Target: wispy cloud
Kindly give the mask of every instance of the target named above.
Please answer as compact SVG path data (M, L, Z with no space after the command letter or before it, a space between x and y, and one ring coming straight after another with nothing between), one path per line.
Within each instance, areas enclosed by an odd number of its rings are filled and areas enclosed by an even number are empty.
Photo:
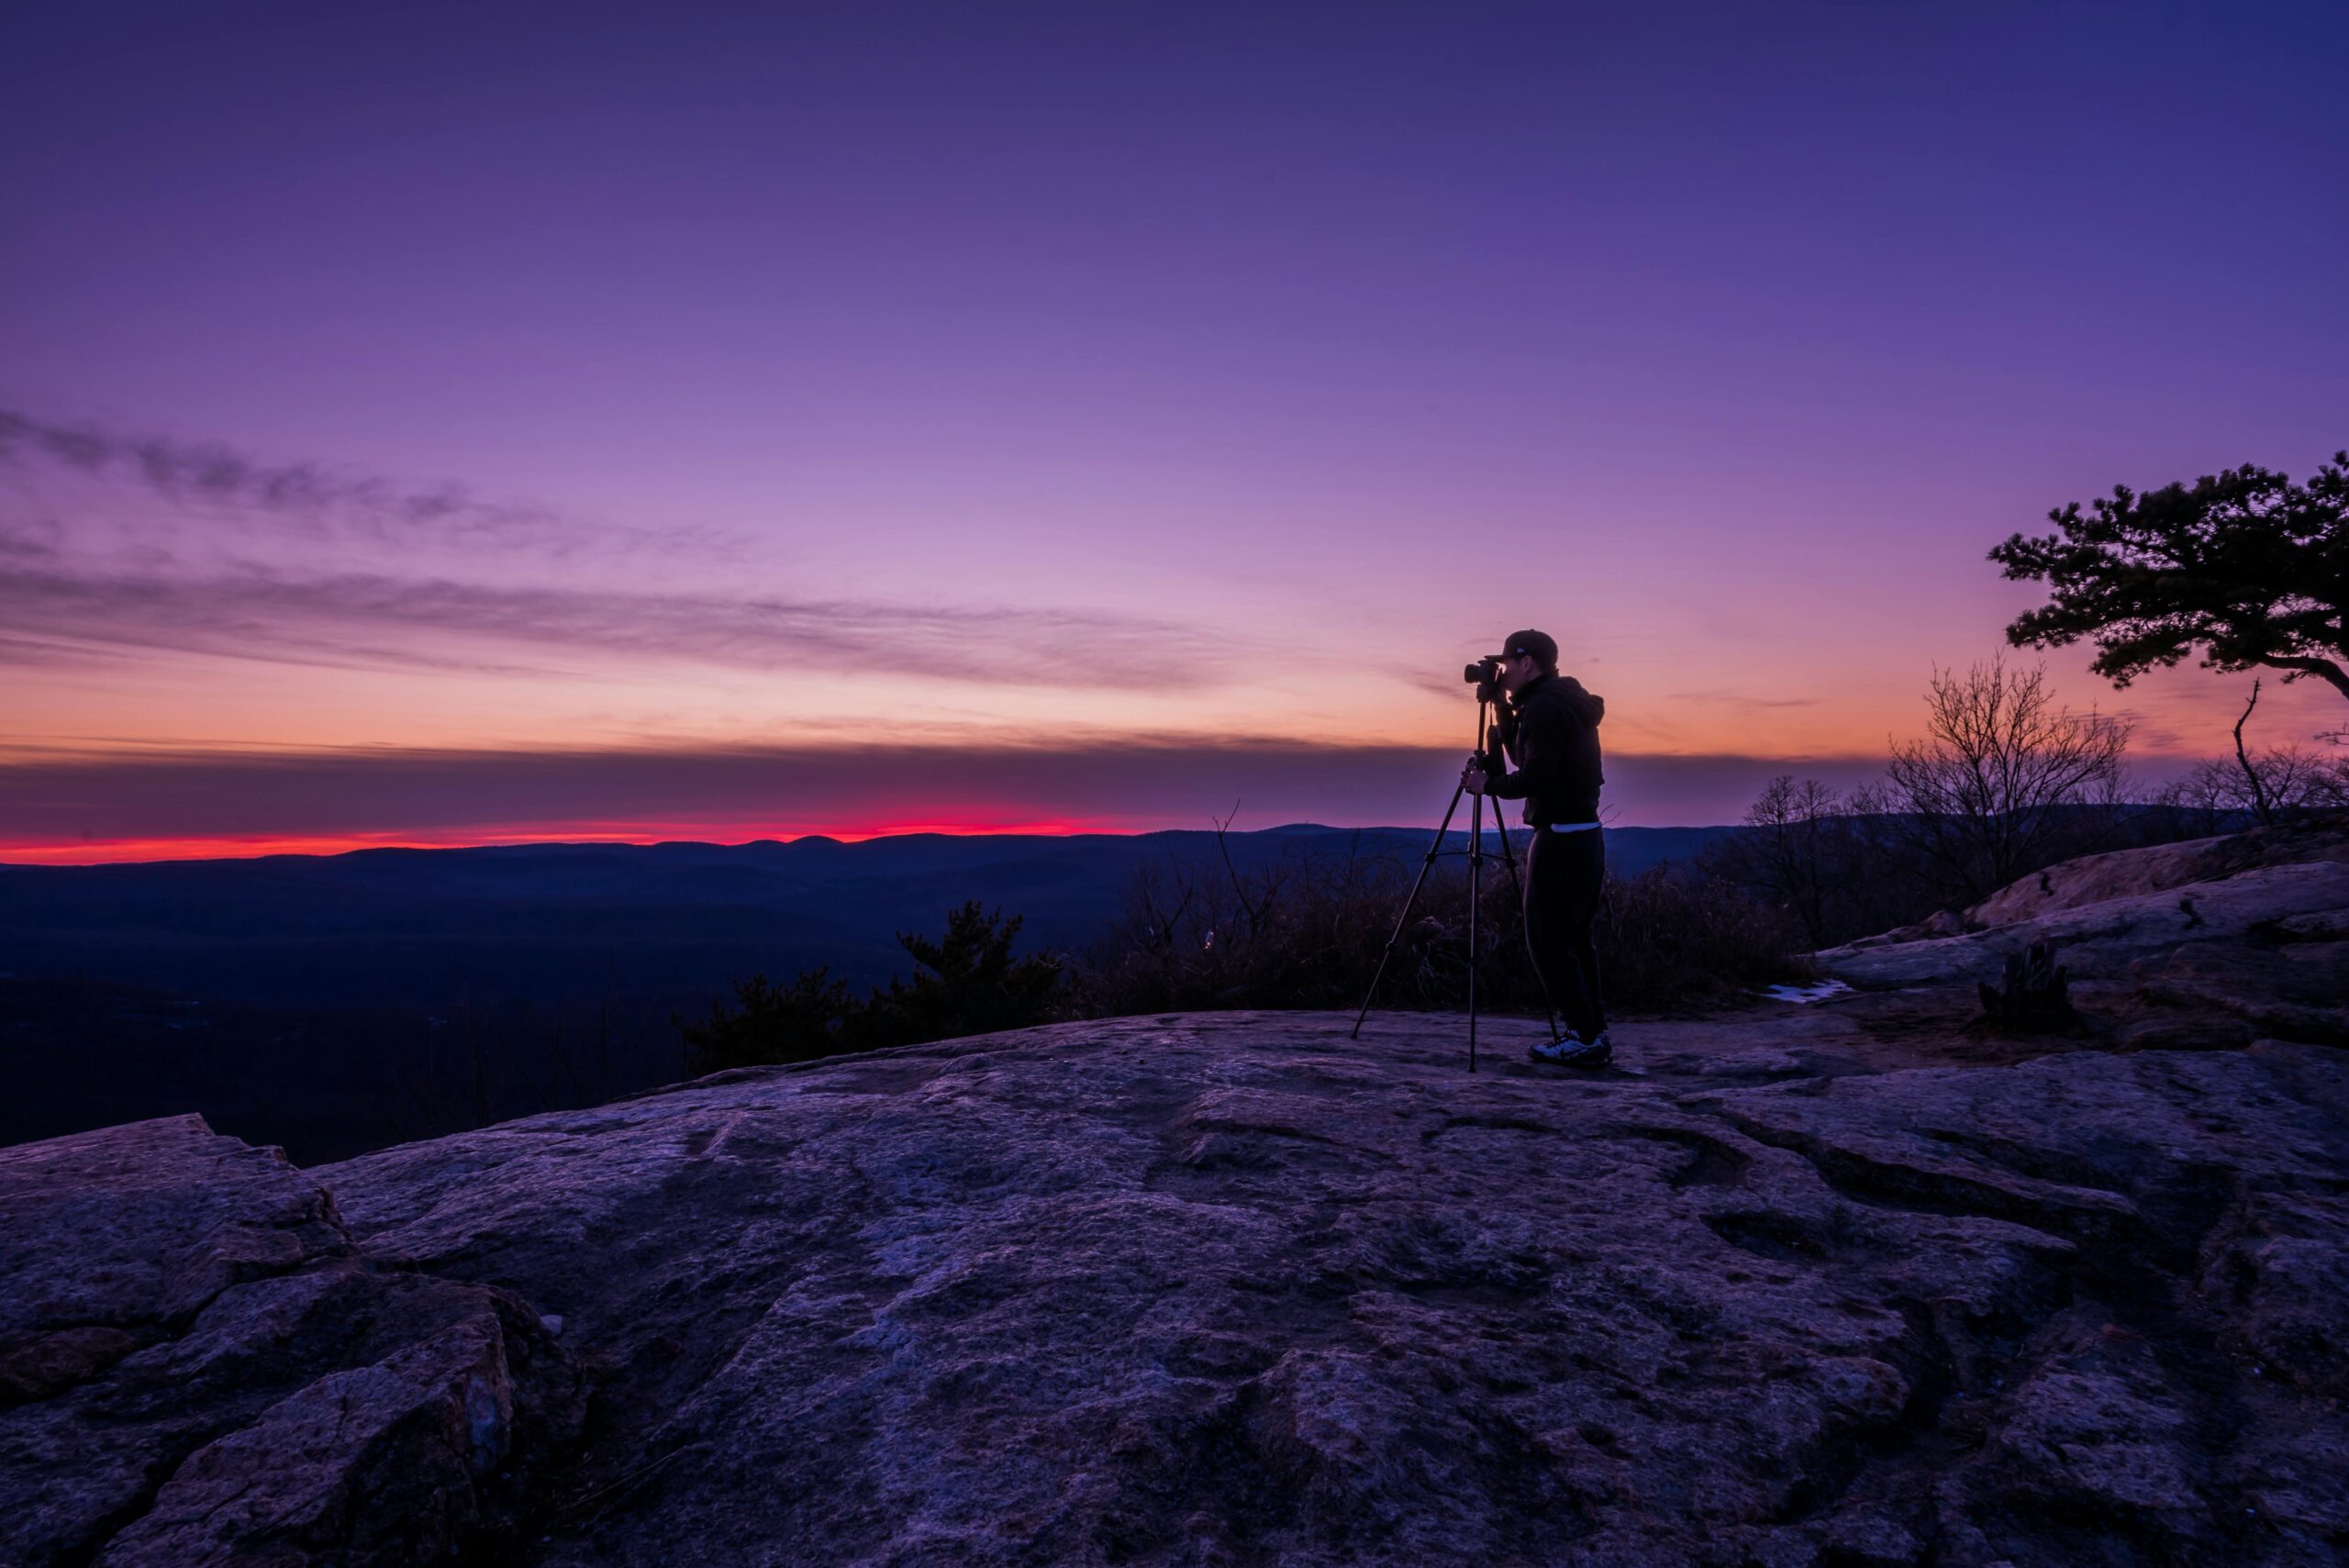
M1694 704L1714 704L1758 709L1787 709L1819 706L1820 699L1813 697L1766 697L1724 689L1711 689L1666 694L1661 700Z
M1390 672L1398 682L1414 689L1446 698L1458 698L1472 689L1457 674L1447 679L1443 674L1419 668L1397 667ZM1461 662L1464 670L1468 661L1463 659Z
M63 533L61 525L51 519L26 519L0 517L0 562L43 562L58 559Z
M91 424L60 422L17 410L0 409L0 464L20 472L57 471L134 485L195 517L233 521L243 534L256 519L284 532L317 538L345 537L392 546L429 544L476 549L522 550L562 558L586 551L628 553L687 545L716 554L740 550L740 539L706 528L625 527L564 516L546 508L482 500L454 483L417 486L317 462L269 462L218 442L187 442L159 436L128 434Z
M1235 639L1164 618L1052 606L923 603L707 585L778 576L714 533L589 525L537 508L480 503L458 486L416 488L308 462L268 463L225 446L135 436L0 409L0 467L24 473L58 471L132 484L216 527L208 537L118 517L68 487L64 501L27 490L0 522L0 665L49 666L149 653L195 653L277 663L560 676L661 660L736 669L878 672L995 685L1164 690L1215 682L1247 657ZM655 541L661 546L658 575L618 560ZM518 564L538 569L569 560L584 568L516 583ZM92 527L77 527L74 506L88 506Z
M254 567L195 577L134 572L11 569L0 563L0 616L27 656L55 663L83 650L143 649L283 662L522 671L546 667L494 659L487 651L499 649L607 666L614 662L672 659L761 672L790 668L879 671L996 684L1161 689L1212 681L1230 657L1229 640L1169 622L1058 609L912 606L867 601L485 584L366 573L308 575Z

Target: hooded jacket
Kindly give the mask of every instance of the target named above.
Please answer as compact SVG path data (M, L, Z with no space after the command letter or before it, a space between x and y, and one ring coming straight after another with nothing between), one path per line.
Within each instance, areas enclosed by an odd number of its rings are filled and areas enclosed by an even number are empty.
M1542 675L1523 688L1514 703L1503 703L1496 728L1503 751L1518 765L1515 773L1496 773L1490 793L1502 798L1525 800L1523 819L1530 827L1565 826L1597 821L1603 774L1597 730L1604 711L1604 702L1572 677Z

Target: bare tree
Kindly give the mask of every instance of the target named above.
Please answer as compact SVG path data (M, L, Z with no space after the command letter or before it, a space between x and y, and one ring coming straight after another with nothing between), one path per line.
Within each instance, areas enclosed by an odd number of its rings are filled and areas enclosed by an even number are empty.
M2243 713L2237 719L2232 730L2236 757L2246 784L2252 806L2260 824L2272 825L2275 819L2275 812L2259 769L2252 761L2245 746L2243 730L2256 706L2262 683L2255 679Z
M1251 876L1244 876L1233 861L1228 836L1241 806L1237 800L1230 813L1220 818L1211 818L1218 852L1228 877L1230 888L1244 927L1227 927L1228 934L1248 941L1275 927L1282 893L1293 870L1286 853Z
M1969 905L2047 863L2099 847L2117 825L2122 764L2132 727L2127 721L2059 706L2042 666L2020 671L1996 658L1963 672L1935 668L1927 697L1928 721L1924 738L1894 744L1887 773L1887 824L1897 840L1912 851L1943 895Z
M2216 759L2204 762L2163 790L2157 802L2177 816L2180 830L2193 836L2208 836L2240 828L2247 819L2271 820L2310 811L2349 808L2349 759L2294 744L2245 751L2233 760ZM2259 817L2263 801L2269 815Z
M1826 945L1831 889L1836 881L1846 826L1845 803L1836 791L1815 779L1779 775L1768 784L1745 815L1744 823L1756 831L1735 841L1743 851L1742 870L1748 884L1800 919L1814 947Z
M1914 922L1939 906L1918 857L1897 829L1902 822L1882 782L1865 782L1845 795L1815 779L1781 775L1767 784L1744 817L1746 830L1709 846L1698 858L1698 866L1798 923L1814 950Z
M2266 826L2293 814L2349 808L2349 756L2292 743L2256 751L2247 744L2244 732L2261 696L2262 682L2254 681L2245 706L2232 728L2233 761L2207 761L2163 789L2154 800L2172 817L2174 830L2194 838L2239 829L2248 818ZM2346 733L2321 737L2337 746L2349 738Z

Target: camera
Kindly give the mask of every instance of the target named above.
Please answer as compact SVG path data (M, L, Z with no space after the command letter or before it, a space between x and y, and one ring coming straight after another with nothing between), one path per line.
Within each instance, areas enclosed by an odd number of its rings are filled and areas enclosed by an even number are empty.
M1476 697L1481 704L1498 701L1502 694L1499 681L1501 662L1497 658L1486 657L1469 663L1464 670L1464 682L1476 687Z

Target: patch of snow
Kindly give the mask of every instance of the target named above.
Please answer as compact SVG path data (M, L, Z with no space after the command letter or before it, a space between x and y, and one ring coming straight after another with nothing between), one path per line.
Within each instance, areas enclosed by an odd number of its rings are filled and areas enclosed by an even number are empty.
M1780 984L1765 987L1761 994L1772 999L1797 1004L1817 1003L1851 992L1853 988L1842 982L1830 979L1807 985Z

